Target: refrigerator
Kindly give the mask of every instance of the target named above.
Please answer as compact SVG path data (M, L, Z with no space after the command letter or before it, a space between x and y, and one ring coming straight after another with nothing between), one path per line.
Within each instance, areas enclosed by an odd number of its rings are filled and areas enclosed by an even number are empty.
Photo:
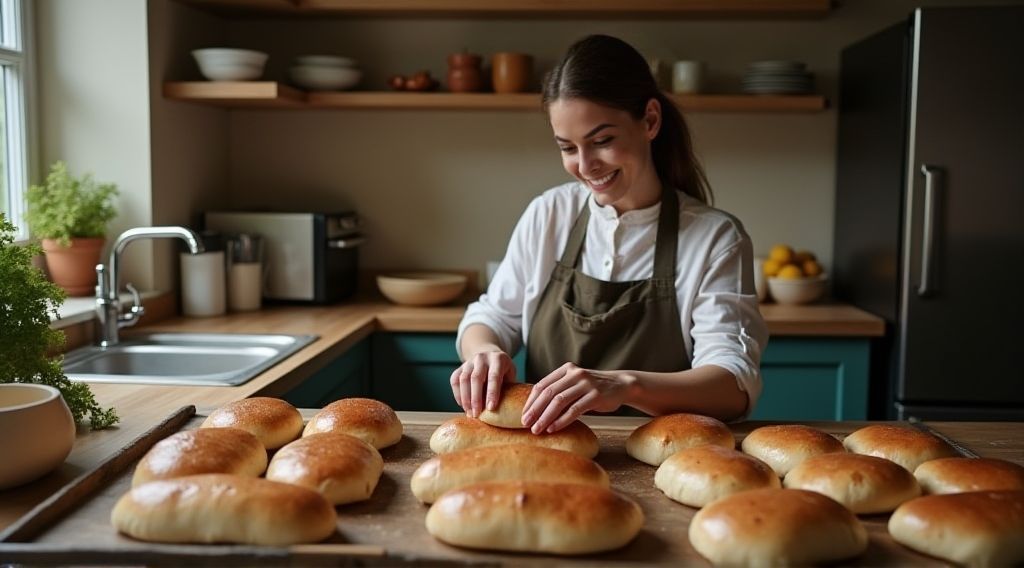
M1024 6L998 7L941 7L916 9L909 18L841 50L833 266L835 297L885 319L886 334L871 345L870 419L991 420L1024 420Z

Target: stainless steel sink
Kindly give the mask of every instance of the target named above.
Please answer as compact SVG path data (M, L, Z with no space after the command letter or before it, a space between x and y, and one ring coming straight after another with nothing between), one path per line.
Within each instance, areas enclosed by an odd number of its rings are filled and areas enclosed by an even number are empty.
M173 385L232 386L242 384L290 356L316 339L315 335L157 333L132 336L111 347L90 346L67 353L63 365L65 373L71 380L104 383L127 383Z

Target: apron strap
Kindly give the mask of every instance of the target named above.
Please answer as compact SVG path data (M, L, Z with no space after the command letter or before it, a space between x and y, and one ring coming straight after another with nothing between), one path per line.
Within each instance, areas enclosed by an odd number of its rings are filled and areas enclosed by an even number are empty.
M585 241L586 232L590 216L589 202L592 197L588 196L581 211L578 215L571 230L566 246L561 257L560 264L570 268L576 267Z
M666 279L674 283L677 256L679 212L677 190L666 186L663 190L656 240L653 279Z

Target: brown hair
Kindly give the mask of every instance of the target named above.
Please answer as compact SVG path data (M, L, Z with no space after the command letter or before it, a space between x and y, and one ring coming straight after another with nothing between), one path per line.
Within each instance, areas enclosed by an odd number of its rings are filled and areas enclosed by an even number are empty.
M652 144L652 157L658 176L662 183L675 188L709 205L714 200L704 172L693 151L689 129L679 109L659 88L644 57L629 44L617 38L605 35L590 35L574 43L544 80L542 102L546 112L552 103L560 99L582 99L605 106L625 111L638 120L643 118L648 102L653 98L660 103L662 111L662 125Z

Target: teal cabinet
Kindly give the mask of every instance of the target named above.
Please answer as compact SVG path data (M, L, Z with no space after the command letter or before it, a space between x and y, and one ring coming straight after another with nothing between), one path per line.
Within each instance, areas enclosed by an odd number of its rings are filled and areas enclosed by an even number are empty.
M370 395L370 338L361 341L296 387L284 395L284 399L299 408L321 408L330 402L349 397L365 397Z
M796 338L784 337L771 339L762 359L763 392L751 419L760 420L865 420L867 416L869 357L869 340L865 338Z

